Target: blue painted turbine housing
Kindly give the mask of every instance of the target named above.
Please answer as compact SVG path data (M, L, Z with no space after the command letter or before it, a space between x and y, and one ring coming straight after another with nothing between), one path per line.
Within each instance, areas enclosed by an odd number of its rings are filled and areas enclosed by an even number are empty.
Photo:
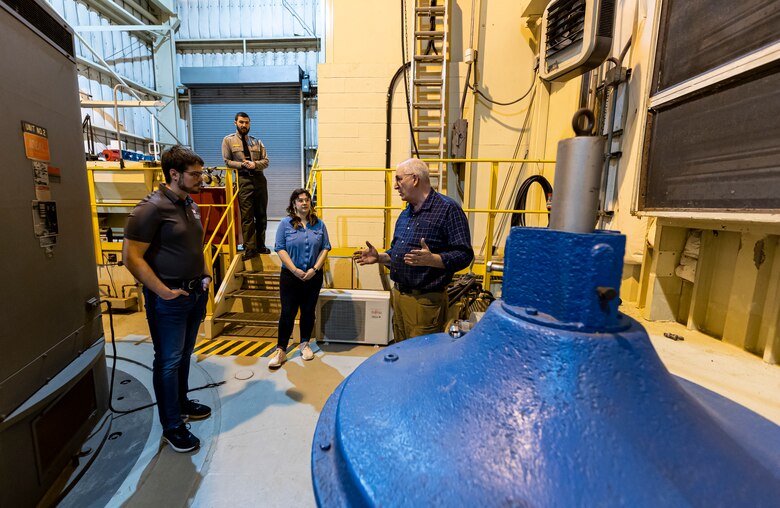
M603 233L583 235L538 229L513 228L507 248L504 299L493 304L476 327L460 340L441 334L423 336L388 347L367 360L337 388L322 411L313 442L312 468L315 493L319 506L685 506L769 506L780 497L780 465L758 460L712 419L705 409L667 373L640 324L617 312L618 299L608 289L619 289L625 237ZM562 262L558 253L571 254Z

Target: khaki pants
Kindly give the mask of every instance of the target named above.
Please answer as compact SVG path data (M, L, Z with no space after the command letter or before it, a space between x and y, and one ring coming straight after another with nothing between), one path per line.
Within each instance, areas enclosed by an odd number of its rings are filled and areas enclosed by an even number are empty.
M445 322L448 301L446 291L431 292L410 294L400 292L394 287L391 292L391 300L394 313L393 320L394 341L399 342L406 339L422 335L442 332Z

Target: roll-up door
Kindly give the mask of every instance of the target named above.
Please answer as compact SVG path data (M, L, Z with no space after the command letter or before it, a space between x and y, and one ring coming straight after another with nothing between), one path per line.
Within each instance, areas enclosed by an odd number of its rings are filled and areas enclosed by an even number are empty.
M222 139L235 131L234 115L241 110L250 116L251 124L250 135L260 139L267 149L270 164L265 173L268 183L269 202L267 211L269 220L278 220L286 215L285 211L291 191L303 185L302 105L300 86L261 85L241 86L190 86L193 149L204 159L207 166L224 166L221 151Z

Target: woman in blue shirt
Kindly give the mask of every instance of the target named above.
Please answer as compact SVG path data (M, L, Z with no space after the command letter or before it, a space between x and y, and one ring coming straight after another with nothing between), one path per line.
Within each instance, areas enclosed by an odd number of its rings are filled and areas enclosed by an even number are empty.
M283 264L280 277L281 316L279 320L277 348L271 358L269 368L279 368L286 360L286 351L294 325L295 318L300 307L300 329L301 343L300 350L303 359L307 361L315 357L308 343L314 326L316 305L323 280L322 268L331 247L326 227L323 221L319 220L312 205L310 192L302 188L293 191L287 208L288 216L281 220L276 234L275 249Z

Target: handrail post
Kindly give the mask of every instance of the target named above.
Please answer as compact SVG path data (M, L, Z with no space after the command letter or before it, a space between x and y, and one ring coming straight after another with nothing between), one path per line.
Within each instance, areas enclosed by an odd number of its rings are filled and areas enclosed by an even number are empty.
M102 253L102 247L99 230L99 221L97 209L96 194L95 188L94 173L91 168L87 167L88 186L90 202L90 207L92 224L94 248L94 252L96 260L96 264L101 265L103 264Z
M384 171L385 179L385 200L384 221L384 235L383 242L385 250L389 249L392 238L390 225L391 223L391 215L392 211L390 207L392 202L392 184L393 174L389 171Z
M226 191L226 202L228 206L225 212L230 214L234 221L235 213L235 208L230 205L233 203L233 171L228 168L225 173ZM231 233L228 227L226 234L229 234L228 243L229 241L229 248L231 263L233 258L237 255L237 246L236 237L237 229L234 229Z
M318 169L315 176L316 187L315 192L317 200L317 205L318 207L323 205L322 198L322 174Z
M496 213L492 211L488 213L486 239L486 248L484 261L485 265L492 260L494 232L494 225ZM499 168L499 162L491 162L491 168L489 194L489 210L495 210L496 206L496 191ZM490 291L492 277L491 273L486 271L484 275L483 284L484 289Z

